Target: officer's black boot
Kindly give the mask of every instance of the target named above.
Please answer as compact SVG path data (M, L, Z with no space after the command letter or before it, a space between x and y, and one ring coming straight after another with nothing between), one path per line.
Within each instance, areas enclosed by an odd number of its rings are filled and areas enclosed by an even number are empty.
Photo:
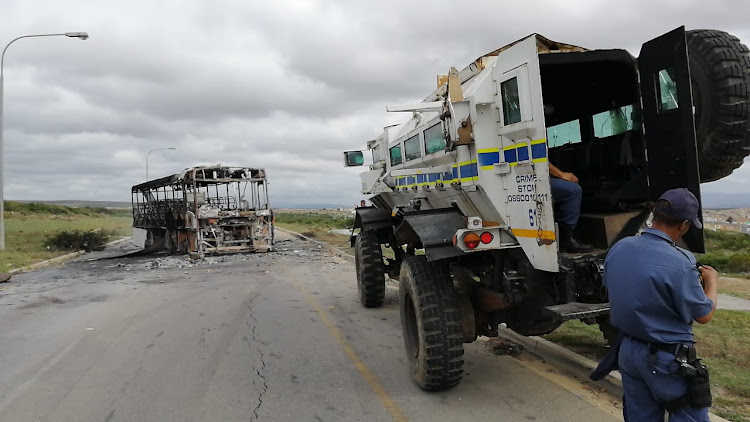
M570 253L584 253L593 251L593 246L577 240L574 236L574 226L563 224L559 224L560 234L560 251Z

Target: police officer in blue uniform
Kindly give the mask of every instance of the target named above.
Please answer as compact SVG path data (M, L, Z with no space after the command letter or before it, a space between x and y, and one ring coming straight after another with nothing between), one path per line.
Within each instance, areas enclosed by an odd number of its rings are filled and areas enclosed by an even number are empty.
M579 180L573 173L565 172L548 162L549 168L551 193L555 204L555 216L560 232L560 237L559 244L561 252L578 253L584 253L593 251L592 246L576 239L574 232L579 219L582 199L582 187L578 184Z
M624 392L624 416L626 421L664 421L665 412L669 411L669 421L709 421L706 401L692 393L704 389L710 399L707 372L703 384L697 386L686 370L692 362L706 370L695 357L692 328L693 320L703 324L710 322L716 308L718 275L715 269L708 266L697 267L695 255L675 244L689 229L691 224L702 227L697 217L699 204L695 196L686 189L674 189L662 194L654 209L652 227L644 230L640 236L626 238L613 245L605 260L604 282L609 292L612 324L622 331L618 361Z

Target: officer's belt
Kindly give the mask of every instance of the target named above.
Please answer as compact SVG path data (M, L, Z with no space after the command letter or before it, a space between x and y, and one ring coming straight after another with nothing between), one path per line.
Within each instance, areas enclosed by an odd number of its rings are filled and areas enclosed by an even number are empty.
M686 348L679 347L685 343L664 343L647 341L630 335L626 334L627 337L635 341L649 346L649 349L652 354L658 351L663 351L674 355L678 358L686 358L687 356Z

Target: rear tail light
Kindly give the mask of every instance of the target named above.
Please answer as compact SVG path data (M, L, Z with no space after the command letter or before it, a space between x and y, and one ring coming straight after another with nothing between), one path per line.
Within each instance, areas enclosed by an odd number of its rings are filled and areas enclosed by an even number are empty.
M483 232L480 236L480 241L484 244L489 244L494 238L494 236L489 232Z
M471 232L464 234L462 240L466 247L470 249L474 249L479 245L480 241L480 236L475 233Z

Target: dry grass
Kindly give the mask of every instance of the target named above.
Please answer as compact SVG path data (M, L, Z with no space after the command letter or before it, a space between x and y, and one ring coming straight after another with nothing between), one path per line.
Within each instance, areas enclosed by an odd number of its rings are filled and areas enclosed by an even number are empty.
M738 311L717 310L711 322L705 325L695 324L694 330L699 353L710 368L712 387L716 386L714 393L715 398L713 412L732 421L740 422L750 422L750 352L750 313Z
M331 245L342 251L353 255L353 250L350 245L349 236L330 232L330 229L317 227L312 227L307 225L295 223L281 223L277 222L276 226L280 228L289 230Z
M285 209L283 210L276 210L276 219L275 224L277 227L299 233L322 242L325 242L343 251L353 253L350 246L348 234L343 234L331 233L331 230L338 229L350 229L354 222L353 216L350 211L340 211L332 209L316 210Z
M750 300L750 280L745 278L730 277L720 276L718 287L718 292Z

